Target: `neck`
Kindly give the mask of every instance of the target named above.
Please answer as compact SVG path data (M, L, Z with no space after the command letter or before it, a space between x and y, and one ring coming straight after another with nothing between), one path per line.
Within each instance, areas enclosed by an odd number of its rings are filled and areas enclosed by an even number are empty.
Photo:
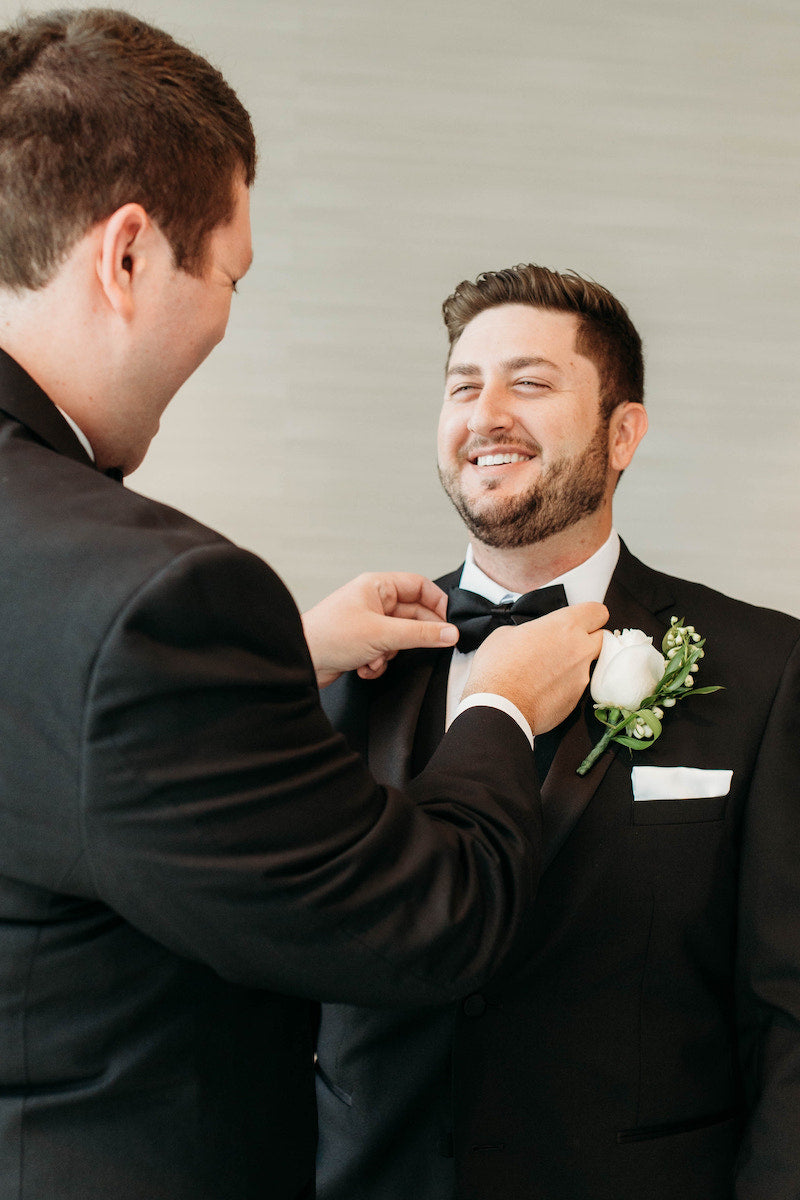
M493 581L515 593L524 593L547 585L555 579L585 562L604 544L610 534L612 526L610 509L599 522L596 514L541 542L514 548L493 547L472 538L471 543L476 565Z
M83 329L89 326L88 316L79 306L81 293L73 286L71 295L72 272L65 268L55 279L41 289L13 294L5 293L0 300L0 344L29 374L53 402L76 419L75 398L96 391L89 367L96 356L85 352Z
M107 394L108 365L111 356L103 322L97 319L96 296L87 296L80 284L79 266L88 252L82 245L50 283L37 290L0 294L0 345L31 377L58 408L75 422L92 445L101 469L114 463L104 459L101 432L97 430L96 397Z

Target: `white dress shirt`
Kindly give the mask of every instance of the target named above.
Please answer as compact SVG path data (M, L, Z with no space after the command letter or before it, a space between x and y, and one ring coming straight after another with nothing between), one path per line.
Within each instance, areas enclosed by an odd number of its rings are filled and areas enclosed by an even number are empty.
M69 414L64 411L60 406L56 406L63 417L70 426L83 447L92 460L95 461L95 455L87 437Z
M606 542L585 562L549 582L546 586L563 584L569 605L592 601L601 602L604 598L619 557L620 543L617 533L613 528ZM461 700L469 674L475 651L463 653L456 647L453 652L448 680L445 729L466 708L481 704L499 708L513 717L533 745L533 736L528 722L516 706L504 697L495 694L477 693ZM493 604L513 602L519 598L520 593L510 592L489 578L475 563L471 544L468 548L459 584L461 588L479 594Z

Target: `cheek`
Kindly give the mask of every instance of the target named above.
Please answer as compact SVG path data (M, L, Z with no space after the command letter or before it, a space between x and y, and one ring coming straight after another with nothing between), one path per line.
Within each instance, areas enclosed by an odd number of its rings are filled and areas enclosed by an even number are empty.
M202 361L223 339L227 328L231 306L229 298L217 305L214 311L208 314L206 322L204 323L202 336L199 340L199 354Z
M544 455L559 457L564 454L570 455L579 450L587 443L587 430L576 417L564 415L545 417L537 423L535 431L528 426L530 434L540 441Z
M227 292L221 305L218 326L218 332L217 341L221 341L225 334L228 325L232 303L233 293Z
M462 411L456 412L449 412L445 410L441 414L438 426L437 441L439 460L442 461L456 452L463 443L468 435L466 414Z
M437 453L440 464L446 456L447 448L446 423L443 415L440 417L437 429Z

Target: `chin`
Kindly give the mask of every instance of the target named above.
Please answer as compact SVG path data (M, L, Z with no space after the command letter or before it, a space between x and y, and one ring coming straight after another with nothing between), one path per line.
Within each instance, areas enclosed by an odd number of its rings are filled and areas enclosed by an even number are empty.
M507 510L509 506L516 507L527 502L530 493L525 489L505 489L500 486L489 486L476 495L465 494L464 498L467 506L480 517L490 518L496 513L500 513Z
M134 450L129 450L113 465L122 472L123 476L128 476L141 466L146 456L150 443L149 441L145 447Z

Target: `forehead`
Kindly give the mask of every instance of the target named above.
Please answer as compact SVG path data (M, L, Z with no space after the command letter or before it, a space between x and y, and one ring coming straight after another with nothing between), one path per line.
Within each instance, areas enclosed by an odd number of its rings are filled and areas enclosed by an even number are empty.
M541 309L522 304L504 304L484 310L468 323L452 349L449 364L469 363L483 367L493 366L498 363L521 358L544 358L562 368L589 363L575 351L575 340L578 327L578 317L572 313Z

